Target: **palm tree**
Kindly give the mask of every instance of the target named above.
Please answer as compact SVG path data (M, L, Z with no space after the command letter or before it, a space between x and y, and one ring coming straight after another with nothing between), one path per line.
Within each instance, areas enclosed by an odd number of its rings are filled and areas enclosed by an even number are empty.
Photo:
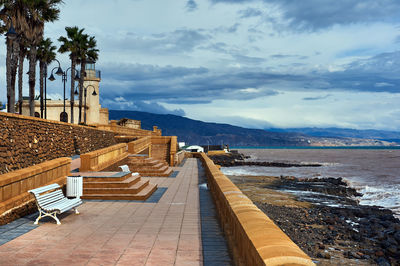
M71 97L71 123L74 123L74 97L75 81L74 77L77 73L76 66L79 60L78 57L79 56L82 42L84 42L86 34L83 34L84 29L80 29L76 26L74 27L64 27L67 33L67 37L61 36L59 37L58 41L62 43L59 49L58 48L58 52L63 53L69 52L70 54L69 56L71 60L71 86L70 91Z
M13 24L17 32L20 34L19 39L23 39L27 41L29 52L29 77L30 115L34 116L35 73L37 48L38 45L42 39L45 22L51 22L57 19L60 11L57 7L58 4L62 3L62 0L11 0L9 1L3 1L1 13L4 13L10 16ZM15 87L12 89L12 81L11 74L16 74L11 65L15 65L17 61L11 58L13 52L12 48L7 47L7 82L9 89L10 98L14 95L15 99ZM23 65L23 60L19 60L21 66L21 62ZM15 48L18 49L19 45Z
M18 39L13 39L7 38L6 43L7 48L6 63L6 70L7 92L7 106L8 112L15 113L15 79L16 69L18 61L17 53L19 53ZM19 31L20 26L20 22L17 10L18 5L12 1L3 1L0 5L1 9L0 14L3 21L5 25L1 29L2 34L9 29L11 25Z
M60 10L56 6L63 1L59 0L16 0L19 1L23 1L25 4L26 10L25 14L27 23L25 25L24 34L29 44L29 96L30 116L34 116L34 102L36 74L36 66L37 48L43 37L44 23L47 22L52 22L58 19Z
M23 70L24 60L27 54L27 46L26 41L25 41L22 39L20 39L19 46L20 44L19 55L18 74L18 100L19 114L22 114L23 92Z
M78 123L82 123L82 117L83 91L83 85L85 74L85 69L87 60L97 61L98 57L98 53L99 51L96 47L97 43L94 36L90 36L86 34L84 42L82 44L79 56L79 58L81 65L80 73L79 88L79 119Z
M37 54L37 59L39 60L40 78L39 77L40 83L40 102L41 118L43 118L43 108L44 106L43 97L44 79L46 78L44 74L45 73L45 69L49 63L50 64L55 59L56 55L55 50L57 49L56 46L52 46L52 41L48 38L42 40L38 47Z

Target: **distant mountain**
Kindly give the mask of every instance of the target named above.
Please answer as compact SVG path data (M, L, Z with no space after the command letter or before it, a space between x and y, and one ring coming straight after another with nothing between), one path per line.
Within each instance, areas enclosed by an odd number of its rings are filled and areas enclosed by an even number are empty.
M361 146L372 146L391 145L387 141L400 143L400 132L395 132L372 130L360 130L333 128L321 129L323 128L300 128L282 129L276 128L263 130L261 129L251 129L234 126L227 124L204 122L170 114L157 114L135 111L113 110L109 110L109 118L112 120L118 120L122 118L127 118L141 121L141 125L143 129L152 130L154 125L159 127L162 131L163 135L170 136L178 136L178 141L186 142L186 144L211 145L227 144L231 146L348 146L352 145Z
M207 145L208 144L227 144L231 146L304 146L308 145L307 140L303 135L297 133L279 132L271 132L260 129L249 129L227 124L213 123L209 123L169 114L165 115L134 111L113 110L109 110L109 118L112 120L118 120L122 118L127 118L141 121L142 128L152 130L153 125L158 126L162 131L163 135L167 135L178 136L178 140L191 144Z
M284 129L276 128L270 128L265 130L276 132L296 132L298 133L316 137L337 138L349 138L372 139L383 140L392 142L396 142L400 143L400 132L395 131L373 130L372 129L368 130L360 130L344 128L333 128L335 127L327 128L318 128L314 127L310 128L288 128Z

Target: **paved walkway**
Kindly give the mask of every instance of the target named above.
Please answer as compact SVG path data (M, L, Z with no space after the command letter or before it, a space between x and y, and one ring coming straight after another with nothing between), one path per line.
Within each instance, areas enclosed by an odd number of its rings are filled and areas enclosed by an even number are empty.
M75 215L72 211L60 216L62 225L57 226L53 220L41 221L40 226L17 238L5 244L0 246L0 265L165 265L203 265L202 253L199 202L198 175L198 161L194 159L187 159L183 167L177 167L173 170L180 171L175 178L149 178L151 183L157 183L159 187L167 187L168 189L157 203L148 203L129 201L87 201L79 207L80 215Z

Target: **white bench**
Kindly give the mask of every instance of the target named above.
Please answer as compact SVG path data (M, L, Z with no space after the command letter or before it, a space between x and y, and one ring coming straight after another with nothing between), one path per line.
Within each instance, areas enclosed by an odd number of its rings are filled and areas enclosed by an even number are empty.
M58 225L61 224L59 220L56 215L63 213L73 208L74 208L76 214L79 214L77 207L83 203L80 198L70 199L66 198L63 193L60 186L57 183L45 186L34 189L27 191L34 195L39 212L39 216L36 220L34 224L38 224L38 221L45 216L49 216L55 219Z

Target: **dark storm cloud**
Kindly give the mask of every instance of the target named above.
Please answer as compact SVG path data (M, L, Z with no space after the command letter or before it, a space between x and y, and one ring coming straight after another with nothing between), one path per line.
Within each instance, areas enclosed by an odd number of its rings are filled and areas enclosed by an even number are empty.
M273 54L275 55L271 55L270 58L275 59L289 59L287 58L291 59L295 58L300 59L306 59L309 57L307 56L295 55L279 54Z
M101 66L105 76L101 86L104 99L117 99L121 101L107 100L102 103L107 107L119 105L127 108L140 108L147 111L151 106L146 102L155 103L186 104L202 104L209 103L215 100L249 100L276 95L281 91L309 90L327 92L336 90L347 91L381 92L400 93L400 80L395 74L400 72L400 52L380 54L369 59L355 61L345 66L343 71L327 72L312 72L300 75L277 73L273 73L262 68L227 68L223 70L211 70L203 67L197 68L132 64ZM317 97L304 97L305 101L321 100L330 96L329 93L325 96ZM164 110L178 114L180 110ZM157 112L162 112L163 105L158 107Z
M248 9L241 10L237 13L240 15L240 18L244 18L257 17L262 15L262 11L258 10L260 9L252 8L246 8Z
M316 97L306 97L301 100L310 101L314 101L318 100L325 99L332 96L333 95L328 94L328 95Z
M208 34L206 34L201 30L182 28L184 29L178 29L171 32L158 34L154 34L147 36L141 36L131 32L127 33L125 37L119 40L116 40L108 37L103 41L110 47L117 51L127 51L125 50L133 51L137 51L148 54L158 54L162 55L173 54L180 54L183 52L191 52L198 46L202 44L211 38Z
M195 11L197 8L197 3L193 0L188 0L186 4L186 10L190 12L193 11Z
M135 100L126 99L122 97L116 97L114 98L107 98L102 101L102 104L113 110L126 110L135 111L148 112L160 114L172 114L180 116L185 116L184 110L180 109L169 110L163 106L156 102L147 102Z
M300 1L288 0L235 0L209 0L213 3L220 3L241 4L251 2L263 2L267 4L271 4L280 8L283 13L283 17L293 30L317 30L330 27L334 25L345 25L358 23L381 22L388 21L386 22L400 21L400 1L396 0L383 0L379 1L373 0L304 0ZM270 18L270 22L279 24L280 22Z
M282 79L296 79L288 75L283 76L259 72L261 70L250 70L246 71L233 69L229 69L223 72L215 72L202 68L195 68L175 67L167 66L165 67L134 64L136 65L119 65L101 66L105 73L102 92L105 98L122 97L128 101L132 100L177 103L190 103L194 104L206 103L216 99L250 99L277 94L274 90L264 88L267 84L272 84Z

